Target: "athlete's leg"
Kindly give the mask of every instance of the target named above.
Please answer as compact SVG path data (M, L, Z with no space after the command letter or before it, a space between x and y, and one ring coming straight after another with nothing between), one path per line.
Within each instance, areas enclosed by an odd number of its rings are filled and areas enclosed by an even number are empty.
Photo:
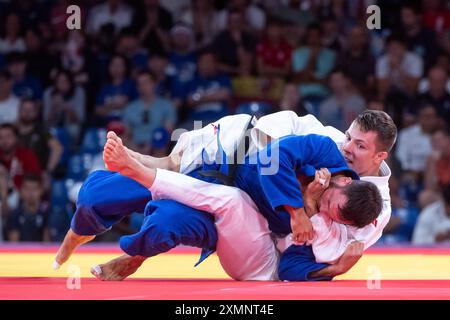
M135 272L145 259L170 250L180 244L212 250L215 248L217 240L217 234L214 222L214 218L209 214L186 206L171 200L161 200L157 201L150 201L147 206L145 212L145 218L140 231L135 234L129 236L125 236L120 239L120 247L127 254L104 264L92 267L91 271L96 277L102 280L122 280L131 274Z
M67 261L73 252L78 246L91 240L97 235L109 230L112 226L126 216L136 212L143 212L146 204L151 198L151 194L148 189L135 181L116 172L102 170L93 172L85 181L78 195L77 206L74 216L71 222L71 227L59 249L55 259L55 268Z
M216 227L218 233L217 252L223 268L234 280L277 280L278 251L272 239L267 220L260 214L257 207L250 197L243 191L237 188L209 183L170 171L158 169L155 180L150 188L154 198L166 198L175 200L190 207L208 212L214 215Z

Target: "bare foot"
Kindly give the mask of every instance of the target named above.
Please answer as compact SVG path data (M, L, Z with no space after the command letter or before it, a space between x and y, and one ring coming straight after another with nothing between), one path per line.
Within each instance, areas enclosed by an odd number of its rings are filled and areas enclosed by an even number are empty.
M123 144L121 139L113 132L108 132L107 141L104 147L103 156L104 161L106 166L109 170L118 172L126 176L130 176L130 171L133 172L136 170L138 170L141 165L139 161L134 157L131 156L129 151Z
M80 245L88 242L94 239L95 237L94 235L90 236L85 236L79 235L72 231L72 229L69 229L56 255L53 267L55 269L57 269L64 263L68 260L76 248Z
M117 258L110 261L105 264L98 265L91 268L91 273L98 279L104 281L119 281L123 280L129 276L137 271L137 270L147 258L140 256L129 256L125 254L122 256Z

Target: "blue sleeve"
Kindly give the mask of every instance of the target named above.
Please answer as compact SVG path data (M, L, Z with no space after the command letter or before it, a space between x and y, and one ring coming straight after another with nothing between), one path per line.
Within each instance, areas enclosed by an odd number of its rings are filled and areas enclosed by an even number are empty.
M330 281L334 277L326 277L310 278L310 273L323 269L330 265L321 263L317 263L313 254L311 246L299 245L292 245L281 255L278 271L279 280L294 281Z
M329 168L333 167L346 166L345 160L340 153L336 145L331 138L323 136L310 134L305 136L289 136L280 139L268 145L268 147L258 153L258 166L260 183L267 198L273 209L286 205L297 208L303 208L303 199L301 191L301 186L297 178L297 173L309 176L314 176L315 170L325 167Z

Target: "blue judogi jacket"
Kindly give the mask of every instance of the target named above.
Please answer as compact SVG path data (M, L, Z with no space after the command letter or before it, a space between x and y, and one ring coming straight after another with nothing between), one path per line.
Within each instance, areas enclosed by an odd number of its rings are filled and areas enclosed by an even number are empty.
M275 234L286 235L292 232L290 224L290 216L283 206L287 205L296 208L300 208L304 206L300 183L296 176L314 177L315 171L327 167L331 174L342 172L349 174L354 179L359 179L358 175L348 167L346 162L335 143L331 138L314 134L302 136L292 135L281 138L270 144L264 149L246 157L244 163L237 166L236 175L234 185L244 191L250 196L269 223L269 227ZM218 170L226 175L229 166L225 164L214 163L210 164L204 163L203 170ZM218 179L208 179L212 183L223 183ZM219 153L223 151L219 141ZM200 177L203 181L207 179Z

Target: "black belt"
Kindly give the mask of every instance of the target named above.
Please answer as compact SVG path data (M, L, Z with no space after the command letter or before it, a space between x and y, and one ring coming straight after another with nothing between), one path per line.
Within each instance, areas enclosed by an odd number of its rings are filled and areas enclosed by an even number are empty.
M242 163L249 149L250 145L250 137L246 134L249 129L253 128L252 119L253 121L253 115L249 121L244 132L243 136L240 141L239 144L235 150L232 159L234 160L230 163L232 161L227 161L228 171L228 176L222 172L218 170L201 170L197 172L202 176L207 177L212 177L217 179L226 185L230 186L234 186L234 179L235 181L237 167L239 163ZM245 151L242 153L238 153L242 149Z

